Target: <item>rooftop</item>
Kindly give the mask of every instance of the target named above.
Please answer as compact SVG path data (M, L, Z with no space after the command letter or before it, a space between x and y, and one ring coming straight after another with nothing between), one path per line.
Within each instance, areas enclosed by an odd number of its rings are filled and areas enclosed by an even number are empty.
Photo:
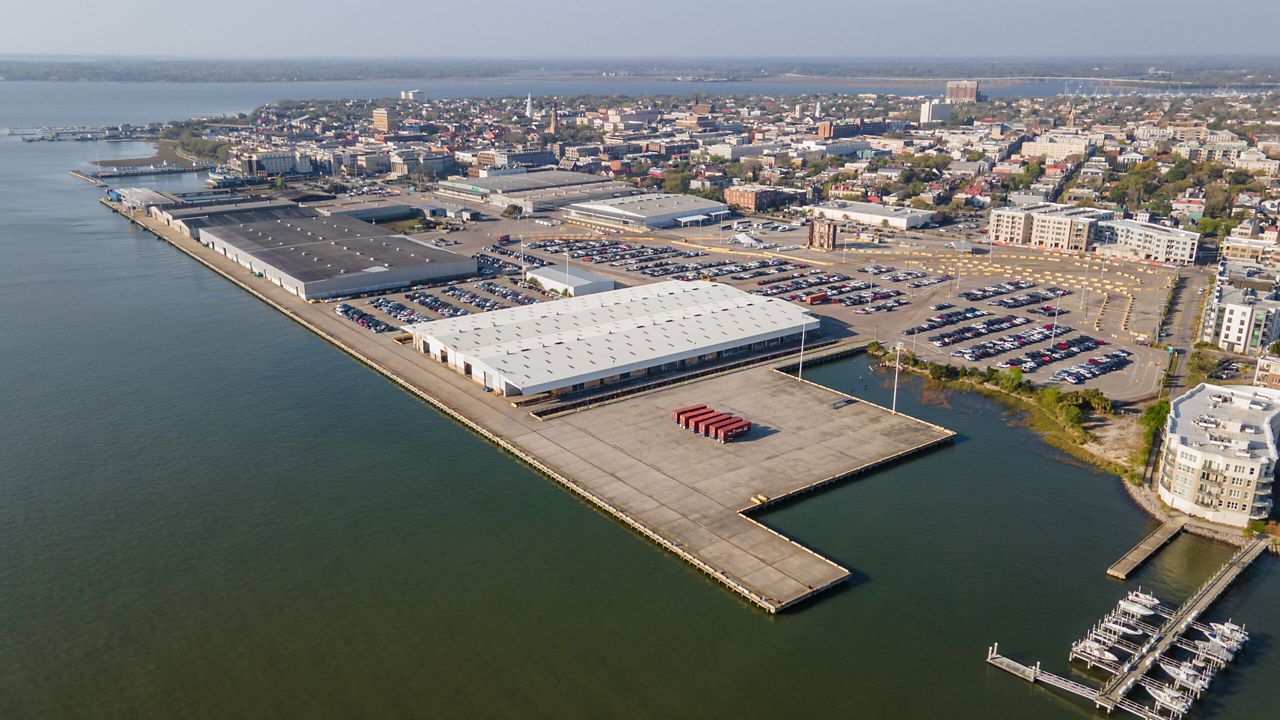
M590 202L578 203L571 207L597 212L602 212L639 218L654 216L663 216L675 213L724 212L728 207L723 203L693 195L679 194L657 193L599 200Z
M1168 436L1185 446L1190 446L1205 452L1216 452L1226 456L1242 458L1276 457L1275 426L1280 419L1280 391L1250 386L1219 386L1203 383L1172 402L1168 423Z

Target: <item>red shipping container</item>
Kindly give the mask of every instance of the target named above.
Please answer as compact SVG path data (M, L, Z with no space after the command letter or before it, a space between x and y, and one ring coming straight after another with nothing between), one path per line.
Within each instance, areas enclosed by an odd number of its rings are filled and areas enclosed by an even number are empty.
M740 422L718 428L716 439L720 442L725 443L750 431L751 427L751 422L742 419Z
M691 412L683 415L680 422L681 426L685 427L692 430L694 422L700 418L720 414L712 408L704 408L704 409Z
M705 434L707 427L711 424L729 417L729 416L723 413L717 413L713 415L700 417L689 427L695 432L699 434Z
M731 415L726 416L706 425L703 433L705 436L714 438L717 437L717 433L720 428L727 427L740 421L742 419Z
M687 413L697 410L705 409L707 405L694 405L672 411L672 421L678 423L680 420L680 416Z

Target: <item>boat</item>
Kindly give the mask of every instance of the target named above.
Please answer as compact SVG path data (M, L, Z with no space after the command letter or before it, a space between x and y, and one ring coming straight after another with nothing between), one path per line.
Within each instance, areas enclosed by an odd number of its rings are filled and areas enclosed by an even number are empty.
M1201 630L1202 634L1206 636L1210 641L1234 652L1240 651L1242 645L1241 641L1228 636L1223 635L1213 630Z
M1103 660L1114 663L1119 663L1119 658L1113 653L1109 651L1105 645L1093 639L1086 639L1077 646L1078 651L1099 660Z
M1185 664L1180 665L1170 662L1161 661L1159 665L1166 673L1185 686L1198 691L1203 691L1207 689L1209 683L1208 678L1202 675L1189 665Z
M1129 600L1135 603L1141 604L1145 606L1153 608L1160 605L1159 599L1152 595L1144 593L1140 591L1131 591L1128 596Z
M1249 633L1242 627L1231 622L1225 623L1210 623L1210 627L1220 636L1234 640L1239 643L1247 642L1249 638Z
M1137 617L1153 615L1156 611L1148 606L1140 603L1127 600L1120 600L1118 607L1120 611Z
M1191 703L1190 699L1168 686L1161 686L1143 685L1144 689L1162 706L1180 713L1185 713L1189 708Z
M1195 643L1198 650L1202 654L1223 662L1230 662L1234 660L1235 655L1233 651L1216 642L1201 640L1197 640Z
M1140 630L1130 626L1118 619L1114 618L1110 618L1103 622L1103 627L1114 631L1120 633L1128 635L1140 635L1145 634Z

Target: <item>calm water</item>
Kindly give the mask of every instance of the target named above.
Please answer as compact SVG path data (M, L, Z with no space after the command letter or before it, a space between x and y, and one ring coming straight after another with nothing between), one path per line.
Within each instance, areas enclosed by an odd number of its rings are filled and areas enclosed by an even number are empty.
M93 202L99 191L66 174L96 157L140 155L139 145L22 143L0 136L0 626L0 718L753 717L829 714L872 718L1087 718L1093 711L985 667L984 648L997 639L1006 652L1065 674L1067 646L1138 582L1177 602L1231 552L1195 538L1180 538L1128 586L1106 579L1104 568L1150 528L1113 479L1058 455L985 398L933 391L914 378L905 381L900 407L961 432L958 444L771 513L767 522L854 569L857 581L796 612L772 618L522 466L174 250L126 224ZM1213 613L1248 621L1256 639L1242 664L1223 676L1196 717L1271 718L1280 669L1279 564L1266 557ZM77 102L74 92L102 89L68 84L48 112L89 123L251 108L261 97L176 100L158 88L143 107ZM857 360L810 369L806 377L888 403L886 381ZM0 98L0 126L13 125L14 106ZM152 184L183 187L195 178L168 178Z

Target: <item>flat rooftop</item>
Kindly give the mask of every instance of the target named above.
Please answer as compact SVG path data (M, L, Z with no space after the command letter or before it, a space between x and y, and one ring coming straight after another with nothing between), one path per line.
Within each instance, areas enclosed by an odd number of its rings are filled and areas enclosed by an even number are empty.
M390 267L421 266L431 263L450 263L468 260L460 255L427 245L376 226L343 216L329 218L304 218L221 226L205 230L205 237L222 241L303 282L314 282L344 274L362 272L380 272Z
M871 203L852 201L833 200L816 207L890 217L932 216L934 211L912 209L908 207L890 206L878 203Z
M1190 445L1206 451L1216 451L1226 455L1236 454L1255 458L1259 452L1275 458L1276 452L1273 424L1280 413L1280 391L1250 386L1221 386L1203 383L1172 402L1168 427L1170 438L1177 437L1183 445Z
M439 183L444 186L476 192L486 192L502 194L567 186L611 182L611 178L585 173L569 171L552 170L475 178L455 177Z
M711 213L728 211L724 203L691 195L680 194L658 193L600 200L572 205L569 209L580 209L642 219L657 216L664 216L677 212L700 213Z
M954 432L859 400L835 409L831 403L848 397L763 366L688 383L556 418L512 440L635 523L664 540L668 547L762 606L775 612L849 578L848 569L748 517L755 507L753 496L764 495L772 501L856 474L949 440ZM700 403L750 420L755 426L747 436L725 445L682 429L671 421L671 410Z

